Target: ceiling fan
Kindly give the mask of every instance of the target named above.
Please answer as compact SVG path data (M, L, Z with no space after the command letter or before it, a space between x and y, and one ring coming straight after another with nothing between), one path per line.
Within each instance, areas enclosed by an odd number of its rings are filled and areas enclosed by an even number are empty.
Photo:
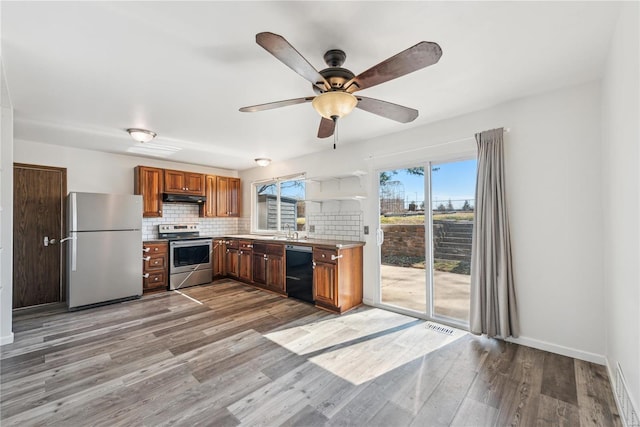
M256 43L311 83L316 96L304 97L244 107L240 108L240 112L255 112L310 102L314 108L322 117L318 132L318 138L325 138L334 134L337 119L347 115L356 107L374 114L403 123L411 122L419 115L417 110L388 102L353 94L353 93L402 76L437 63L443 52L437 43L423 41L391 57L361 73L357 76L349 70L341 67L346 58L345 52L338 49L329 50L323 56L328 68L318 71L282 36L267 31L256 34Z

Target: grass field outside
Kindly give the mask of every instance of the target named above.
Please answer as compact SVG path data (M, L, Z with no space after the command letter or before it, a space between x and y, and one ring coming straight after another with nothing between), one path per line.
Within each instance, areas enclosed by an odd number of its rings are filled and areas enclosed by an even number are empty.
M396 216L380 216L380 223L384 225L388 224L391 225L411 225L424 224L425 220L424 214L422 215ZM464 221L473 221L474 217L474 212L453 212L451 213L437 213L433 214L433 220Z

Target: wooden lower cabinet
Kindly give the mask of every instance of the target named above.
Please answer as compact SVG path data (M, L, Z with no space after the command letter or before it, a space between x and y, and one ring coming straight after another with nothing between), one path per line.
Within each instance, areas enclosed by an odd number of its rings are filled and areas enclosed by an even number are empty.
M362 246L352 248L340 249L314 248L313 253L314 272L313 279L313 297L317 306L342 313L362 304L363 266L363 253Z
M252 282L252 250L242 249L239 252L239 279L246 282Z
M236 239L214 240L214 278L229 277L287 296L286 283L286 257L284 244ZM363 270L363 247L339 248L324 246L313 247L313 298L316 306L335 312L342 313L362 304Z
M313 295L314 301L318 304L334 308L338 308L338 301L337 297L338 293L337 284L337 269L335 264L320 262L316 262L314 265L314 291Z
M253 268L253 282L257 285L274 291L282 294L286 294L285 285L284 245L270 244L254 243L253 248L252 264Z
M238 249L228 248L226 250L225 265L225 269L226 275L235 278L239 278L239 268Z
M143 242L143 293L166 290L168 281L168 242Z
M219 239L213 239L212 259L213 265L212 278L213 280L224 277L226 273L225 267L226 247L225 240Z

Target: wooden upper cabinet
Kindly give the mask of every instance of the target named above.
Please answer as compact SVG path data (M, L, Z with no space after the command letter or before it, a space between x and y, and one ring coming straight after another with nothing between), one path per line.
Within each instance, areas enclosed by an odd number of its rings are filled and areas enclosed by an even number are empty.
M217 177L213 175L205 175L205 193L206 199L205 203L201 205L200 212L200 217L216 217L217 213L216 209L217 201Z
M163 169L141 166L136 166L134 173L134 193L143 196L143 217L162 217L162 194L164 190L164 176Z
M216 212L218 217L240 217L240 178L224 177L218 176L216 180L217 192L217 196L216 203L217 201Z
M165 192L177 194L189 194L203 196L205 195L205 176L204 174L164 169L164 184Z

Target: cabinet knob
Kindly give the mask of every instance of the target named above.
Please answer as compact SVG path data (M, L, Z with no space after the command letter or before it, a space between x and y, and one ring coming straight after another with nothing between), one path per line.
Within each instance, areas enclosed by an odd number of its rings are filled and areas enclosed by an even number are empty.
M143 278L149 278L149 273L145 273L144 275L143 273Z
M162 212L162 210L158 210L158 213L161 214Z
M148 261L152 258L149 256L141 258L145 261Z
M149 252L150 250L150 248L146 247L144 249L143 247L143 252Z
M154 250L157 251L160 249L157 247L155 247Z

